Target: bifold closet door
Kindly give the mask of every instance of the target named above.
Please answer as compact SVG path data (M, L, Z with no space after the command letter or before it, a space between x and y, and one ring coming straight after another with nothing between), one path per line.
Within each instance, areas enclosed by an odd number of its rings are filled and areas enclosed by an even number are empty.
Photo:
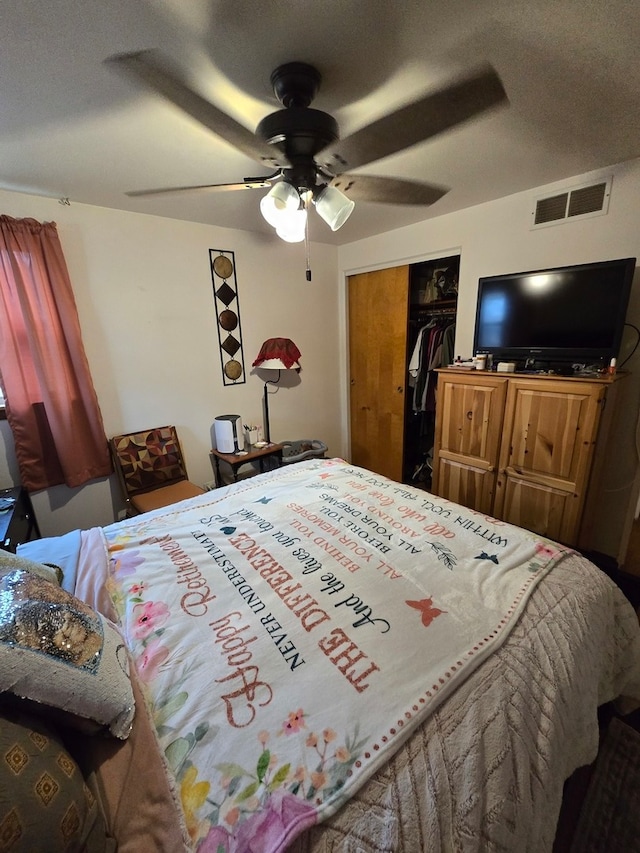
M409 266L404 266L353 275L348 278L348 302L351 462L396 480L402 481L405 399L407 380L407 325L409 282Z

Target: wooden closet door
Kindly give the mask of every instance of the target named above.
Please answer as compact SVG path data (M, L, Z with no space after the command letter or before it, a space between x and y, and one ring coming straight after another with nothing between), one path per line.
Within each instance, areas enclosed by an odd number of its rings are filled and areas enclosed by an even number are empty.
M409 282L409 266L404 266L350 276L348 280L351 462L396 480L402 481L405 396L407 380L407 325Z

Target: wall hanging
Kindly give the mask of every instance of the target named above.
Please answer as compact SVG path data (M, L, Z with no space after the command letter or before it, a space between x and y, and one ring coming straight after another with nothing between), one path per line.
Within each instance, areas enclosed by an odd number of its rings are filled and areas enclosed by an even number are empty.
M245 374L236 268L234 253L228 250L210 249L210 260L217 324L223 382L225 386L245 383L246 379Z

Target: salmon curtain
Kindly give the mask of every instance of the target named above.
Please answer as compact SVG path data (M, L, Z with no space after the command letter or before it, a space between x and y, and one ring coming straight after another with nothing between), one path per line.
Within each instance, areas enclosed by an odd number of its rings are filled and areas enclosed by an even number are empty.
M31 492L61 484L74 487L111 473L112 466L101 414L84 350L74 296L55 223L40 223L33 219L17 219L0 215L0 304L2 311L0 322L0 370L6 398L6 415L13 434L22 483Z

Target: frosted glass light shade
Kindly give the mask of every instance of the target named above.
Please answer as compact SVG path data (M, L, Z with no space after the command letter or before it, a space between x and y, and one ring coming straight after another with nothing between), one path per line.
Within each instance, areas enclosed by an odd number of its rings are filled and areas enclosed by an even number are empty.
M263 216L267 222L275 228L279 227L281 223L283 214L287 214L291 211L297 211L300 204L300 197L295 187L285 181L280 181L274 185L264 197L260 200L260 209Z
M280 217L276 230L277 235L286 242L302 242L305 238L305 232L307 216L307 211L303 209L302 210L284 211Z
M315 206L318 213L324 221L328 224L332 231L338 230L346 221L352 212L355 206L354 201L350 200L339 190L335 187L327 186L320 191L315 199Z

